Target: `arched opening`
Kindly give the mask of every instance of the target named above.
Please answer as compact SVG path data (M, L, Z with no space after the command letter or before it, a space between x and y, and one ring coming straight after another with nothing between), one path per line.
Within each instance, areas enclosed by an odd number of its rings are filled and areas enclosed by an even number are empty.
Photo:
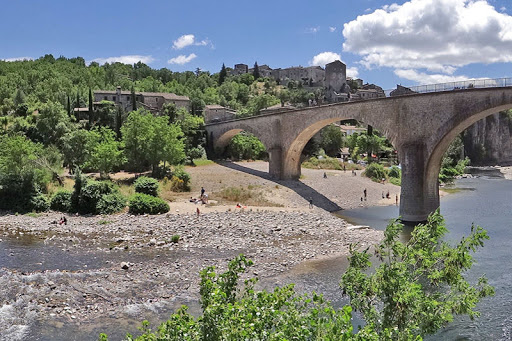
M232 129L225 132L220 136L218 138L215 143L215 155L218 157L228 157L234 159L258 159L260 158L267 159L267 147L263 141L249 129L243 129L239 128L237 129Z
M438 189L438 179L441 167L442 160L451 143L456 137L458 135L475 123L491 115L507 110L512 109L512 104L509 104L485 110L466 119L457 125L445 135L442 137L434 148L428 161L426 171L427 183L428 185L433 187L426 190L437 191Z
M318 121L310 125L299 134L297 136L290 145L284 158L284 164L285 174L292 174L287 178L298 178L301 173L301 166L303 159L302 152L310 140L324 128L332 124L336 124L341 131L343 125L339 122L352 121L357 121L349 117L336 117ZM361 128L354 129L349 133L345 132L345 140L348 133L351 134L359 129L359 133L368 134L367 130L368 124L361 123ZM341 150L338 156L343 158L344 162L352 158L348 154L343 155ZM366 155L364 157L372 158L372 152L367 157L368 148L360 151ZM385 139L390 146L393 144L387 139ZM375 129L381 131L378 126L374 126ZM393 155L396 155L393 147ZM377 159L377 155L373 155L374 158Z

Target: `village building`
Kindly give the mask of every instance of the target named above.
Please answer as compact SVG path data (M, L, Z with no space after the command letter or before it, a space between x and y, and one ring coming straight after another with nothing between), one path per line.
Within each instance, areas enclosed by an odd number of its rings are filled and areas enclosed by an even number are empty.
M135 96L137 108L142 107L154 113L161 112L163 105L167 103L171 103L175 104L177 108L185 107L188 111L190 104L190 99L186 96L181 96L171 93L138 92L135 92ZM94 102L109 101L114 102L115 104L120 106L127 112L131 111L133 107L132 100L132 95L131 91L122 91L120 86L115 91L101 90L94 91Z
M223 121L227 121L236 118L236 111L219 105L213 104L215 105L206 105L204 109L204 115L205 123L213 123Z

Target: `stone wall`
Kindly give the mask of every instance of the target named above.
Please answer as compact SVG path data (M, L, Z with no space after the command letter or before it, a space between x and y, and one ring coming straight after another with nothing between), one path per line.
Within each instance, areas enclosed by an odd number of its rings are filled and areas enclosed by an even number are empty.
M489 166L493 165L508 166L512 165L512 115L510 116L506 113L502 112L488 117L475 123L464 132L464 141L465 153L471 160L471 164L475 166Z

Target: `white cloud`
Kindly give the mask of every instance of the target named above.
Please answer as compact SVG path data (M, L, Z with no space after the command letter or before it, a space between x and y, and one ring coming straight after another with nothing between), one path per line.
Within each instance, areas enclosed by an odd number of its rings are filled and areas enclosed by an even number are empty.
M406 69L400 69L393 72L401 78L417 82L419 84L432 84L453 82L460 81L464 81L470 79L466 76L454 76L439 74L428 74L421 72L416 71L418 70Z
M431 72L452 75L459 67L474 63L483 63L512 62L512 17L504 13L500 13L485 0L411 0L401 5L393 4L376 10L369 14L359 16L354 20L344 25L343 33L345 40L343 47L344 51L356 53L362 56L361 63L368 68L377 67L390 67L401 71L423 69ZM422 75L440 79L442 75L427 75L416 72L416 75Z
M359 72L357 67L351 67L346 69L346 76L349 77L350 77L355 79L359 77Z
M187 56L185 55L180 55L169 60L168 61L169 64L175 64L182 65L188 63L197 57L197 55L193 53L192 53Z
M313 58L309 63L309 65L314 66L320 66L324 67L325 65L326 64L332 62L336 60L341 60L341 56L339 54L332 52L327 52L329 51L320 53L313 57Z
M320 27L318 26L314 27L312 27L306 28L305 32L308 33L314 34L318 32L319 30L320 32Z
M329 30L331 33L336 31L337 28L335 27L330 26L329 29Z
M9 62L20 61L29 60L33 60L33 58L31 57L12 57L14 58L9 58L3 59L4 61Z
M100 64L111 63L119 62L125 64L134 64L140 61L141 62L145 64L149 64L155 60L151 55L143 56L145 55L127 55L123 56L113 57L101 58L97 58L90 61L88 62L96 62Z
M194 35L192 34L186 34L188 35L183 35L174 41L173 42L173 49L179 50L191 45L198 46L206 46L210 44L211 44L209 40L205 39L200 41L196 41Z
M188 35L183 35L173 42L173 48L178 50L183 48L194 44L195 36L192 34L186 34Z

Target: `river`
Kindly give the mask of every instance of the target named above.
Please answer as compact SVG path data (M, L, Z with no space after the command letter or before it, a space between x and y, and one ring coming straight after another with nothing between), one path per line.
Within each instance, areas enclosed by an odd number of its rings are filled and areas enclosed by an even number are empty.
M512 181L489 177L459 179L455 184L456 192L441 198L442 213L446 220L449 233L446 238L450 241L456 241L469 233L472 222L487 229L490 239L475 255L476 262L467 276L473 284L481 274L485 273L496 291L496 296L484 299L477 307L482 316L473 321L466 318L458 318L445 329L426 340L512 340L512 247ZM293 282L299 292L308 292L315 291L324 294L337 308L347 303L346 298L342 297L338 285L340 278L347 265L346 258L333 258L326 260L309 261L280 276L264 280L260 286L270 289L275 285L282 285ZM99 332L107 332L115 340L122 338L127 330L137 335L138 320L122 319L105 320L85 325L55 323L51 325L42 325L35 321L28 326L31 330L22 332L23 338L16 338L16 331L9 335L9 340L96 340ZM4 263L14 253L25 254L25 258L14 257L15 262L22 262L24 267L39 269L43 263L47 269L62 268L63 255L60 249L51 250L27 241L4 239L0 244L0 260ZM390 219L397 217L399 209L395 206L384 206L342 211L342 216L353 224L370 226L376 229L384 229ZM172 307L167 306L155 309L149 319L154 322L161 321L167 317ZM2 308L0 312L0 327L3 318L6 323L12 311ZM94 268L103 263L104 259L90 259L89 267ZM176 306L181 303L192 304L192 311L198 312L197 302L173 302ZM19 264L6 264L7 268L17 268ZM363 322L355 315L355 324ZM27 313L23 319L29 319L31 315ZM82 259L78 259L76 264L83 264ZM70 260L68 255L66 262L69 267Z
M512 181L500 178L484 177L457 180L455 184L456 192L441 198L441 210L449 230L446 240L454 242L469 234L472 223L479 225L487 230L490 240L485 241L484 247L479 249L474 256L476 262L466 276L471 283L475 283L481 274L485 274L496 291L495 297L486 298L478 305L477 310L481 312L481 316L473 321L468 318L458 318L445 329L435 335L427 337L426 340L512 340L512 250L510 246L512 242ZM396 206L363 208L349 211L343 211L343 216L352 223L366 225L379 229L384 229L390 219L397 217L399 210ZM338 278L342 271L332 276ZM332 287L338 282L332 281Z

